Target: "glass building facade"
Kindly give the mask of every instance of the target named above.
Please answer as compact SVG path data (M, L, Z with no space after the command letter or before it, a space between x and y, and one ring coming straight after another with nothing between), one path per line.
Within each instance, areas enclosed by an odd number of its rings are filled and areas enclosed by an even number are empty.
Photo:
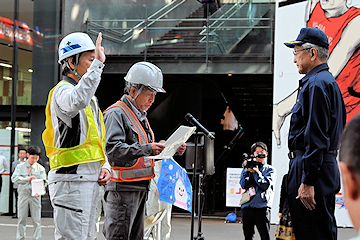
M271 123L273 51L274 1L262 0L221 0L221 8L214 12L196 0L86 0L21 0L19 4L18 29L14 37L18 44L16 106L16 146L25 147L36 144L43 150L42 159L46 166L47 162L41 138L45 119L44 113L48 91L60 80L57 58L58 44L63 36L76 31L88 33L94 41L99 31L103 32L103 44L107 57L101 83L96 94L102 111L121 97L123 90L123 78L130 66L138 61L149 61L160 67L164 74L164 84L167 94L157 96L157 101L149 112L149 118L158 138L165 138L182 119L188 111L201 120L212 130L223 130L219 123L225 109L231 104L236 116L244 126L245 131L257 125L250 138L259 139L271 139L271 124L258 124L259 114L263 114ZM11 128L11 109L13 76L14 32L14 0L2 0L0 11L0 132L8 133ZM217 202L222 193L223 184L215 182L221 179L225 167L219 166L215 173L220 175L213 177L214 183L208 186L221 186L210 191L215 193L210 201ZM10 134L1 134L0 153L10 160ZM217 137L215 144L221 143L221 134L216 133ZM4 187L0 198L7 198ZM0 212L4 212L7 206L1 205ZM220 155L222 150L215 150L215 155ZM234 135L225 136L227 142ZM261 94L260 98L254 97L254 93ZM43 206L43 211L52 209ZM14 158L18 158L16 150Z

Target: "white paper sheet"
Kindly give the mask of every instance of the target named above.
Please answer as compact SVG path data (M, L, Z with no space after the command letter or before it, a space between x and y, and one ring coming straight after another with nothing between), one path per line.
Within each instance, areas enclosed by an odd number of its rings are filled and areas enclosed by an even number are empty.
M165 143L164 143L166 147L165 148L159 155L153 156L149 156L149 158L156 159L167 159L173 156L176 152L176 151L179 147L180 146L187 141L194 131L195 131L196 127L190 127L181 125L166 141Z
M32 196L35 196L36 193L41 196L41 195L45 194L45 190L44 181L43 179L34 179L31 181L32 189Z

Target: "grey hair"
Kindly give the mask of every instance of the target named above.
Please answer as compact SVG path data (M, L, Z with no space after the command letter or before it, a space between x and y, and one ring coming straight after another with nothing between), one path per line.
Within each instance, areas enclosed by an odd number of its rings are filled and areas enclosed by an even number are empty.
M130 81L125 81L124 93L127 94L131 95L130 94L130 91L132 87L136 88L137 89L141 89L139 88L143 85L142 84L138 84L129 82Z
M302 44L302 47L305 48L315 48L317 50L319 59L324 62L328 62L327 61L329 57L329 50L326 48L310 43L306 43Z

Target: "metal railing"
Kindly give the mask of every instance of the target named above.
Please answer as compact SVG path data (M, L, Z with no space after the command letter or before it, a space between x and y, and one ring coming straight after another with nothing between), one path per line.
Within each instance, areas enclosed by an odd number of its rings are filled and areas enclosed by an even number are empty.
M86 31L91 35L96 36L99 31L103 32L104 44L107 54L114 55L172 55L176 56L181 55L192 56L225 55L237 55L246 54L234 50L239 43L252 31L260 28L264 33L267 39L259 44L267 45L272 43L272 19L264 16L271 10L272 3L255 4L249 1L223 5L220 11L215 12L211 17L207 19L199 17L202 12L202 5L198 4L194 6L187 5L185 0L176 0L164 6L159 7L159 9L147 17L147 12L145 14L145 18L140 19L134 18L128 18L112 20L88 20L86 23ZM254 54L271 56L272 50L266 52L254 52ZM193 10L187 13L181 9L185 8ZM188 17L192 14L195 14L198 12L197 16ZM182 18L176 18L177 14ZM145 6L144 11L148 11ZM173 15L174 18L168 18Z

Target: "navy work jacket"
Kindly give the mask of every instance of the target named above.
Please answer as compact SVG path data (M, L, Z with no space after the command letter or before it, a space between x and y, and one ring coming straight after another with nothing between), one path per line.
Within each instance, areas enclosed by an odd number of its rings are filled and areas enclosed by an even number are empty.
M346 122L346 111L345 106L341 92L336 81L330 72L326 62L315 67L306 74L299 82L299 87L298 96L295 104L292 109L292 114L289 133L288 144L290 151L299 150L304 152L303 157L304 164L302 182L308 185L314 186L323 161L323 157L328 151L337 150L339 146L340 138Z
M241 205L241 208L271 208L272 202L274 195L274 190L277 173L274 167L263 162L258 171L254 173L249 172L245 172L245 167L241 173L240 182L241 188L247 190L251 187L254 187L256 194L251 197L250 201Z

